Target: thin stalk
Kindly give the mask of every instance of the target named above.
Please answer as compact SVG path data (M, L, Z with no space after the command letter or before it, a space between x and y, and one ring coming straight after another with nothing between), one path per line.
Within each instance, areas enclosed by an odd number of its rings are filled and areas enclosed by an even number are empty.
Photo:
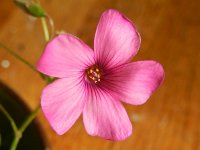
M22 134L25 130L30 124L37 115L38 113L41 109L40 105L38 105L36 109L31 113L23 123L19 129L19 130Z
M15 137L11 145L11 146L10 150L16 150L18 144L21 138L23 133L26 129L31 123L41 109L41 107L39 104L38 106L27 118L22 124L18 130L18 132L16 132ZM46 19L47 18L43 17L41 18L41 22L44 34L45 41L48 42L50 39L48 28L47 24ZM51 78L47 77L49 76L41 75L47 82L48 83L52 82L51 81ZM53 22L52 20L48 18L50 22L50 25L53 26ZM19 55L15 55L18 57L23 60ZM33 66L32 69L37 71ZM26 62L27 65L27 61L23 61L24 63ZM39 0L36 1L39 3ZM52 27L52 31L54 30ZM16 53L12 53L13 55Z
M46 20L45 16L44 18L43 16L41 19L41 22L44 34L45 41L48 42L50 40L50 36L47 23ZM51 17L49 16L47 16L48 19L51 26L51 38L52 38L54 30L54 23ZM50 83L52 80L50 77L45 75L46 74L41 74L41 77L48 83ZM39 1L38 2L39 4Z
M20 132L16 132L19 134L15 134L15 137L11 145L11 146L10 150L16 150L18 144L21 138L23 133L33 120L41 109L40 105L38 105L38 106L27 118L22 124L18 131ZM45 41L48 42L49 40L50 39L47 25L46 20L45 18L41 18L41 21L43 29ZM45 79L47 82L48 83L50 82L50 78L44 75L42 75L43 79Z
M11 149L9 150L15 150L17 146L17 142L18 144L20 137L21 139L21 134L16 124L15 125L15 121L13 119L3 106L0 104L0 109L8 119L10 121L12 128L14 132L15 137L11 145Z
M45 41L48 42L50 38L49 35L48 28L46 20L46 18L42 17L41 20L42 25L44 34Z
M15 134L15 137L11 144L10 150L16 150L18 144L22 136L21 134ZM18 135L19 135L19 136L18 137Z
M50 38L53 38L54 34L54 29L55 31L54 27L55 29L54 24L54 22L52 18L47 14L47 18L50 26L51 27Z
M11 124L12 128L15 134L16 132L17 134L18 130L17 125L16 125L14 120L13 119L10 115L2 105L1 103L0 105L0 112L1 110L6 117L7 117Z
M13 140L11 145L10 150L16 150L17 146L19 142L22 137L23 133L26 129L31 123L35 118L40 110L41 108L39 104L36 109L32 112L22 124L20 128L15 132L15 136L14 140Z
M0 42L0 48L4 49L5 50L13 56L25 64L34 71L38 73L38 72L35 68L35 67L22 57L15 52L9 48L5 46L5 45Z

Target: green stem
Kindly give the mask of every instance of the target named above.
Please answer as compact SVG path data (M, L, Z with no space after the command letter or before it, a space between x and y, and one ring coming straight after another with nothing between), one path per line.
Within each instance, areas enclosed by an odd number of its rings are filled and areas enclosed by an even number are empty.
M40 105L38 105L38 106L27 118L22 124L20 128L19 127L18 132L15 133L15 137L11 145L11 146L10 150L16 150L18 144L21 138L23 133L33 120L41 109ZM45 18L41 18L41 21L43 29L45 40L47 43L49 40L49 34L47 25L46 20ZM42 75L47 82L48 83L50 82L50 78L44 75Z
M15 52L9 48L5 46L5 45L0 42L0 48L4 49L5 50L15 57L19 60L25 64L33 70L37 72L38 74L38 72L35 68L35 67L22 57Z
M50 38L53 38L54 34L54 22L52 18L47 14L47 16L46 16L48 20L48 22L50 26L51 30L50 34Z
M14 150L16 149L19 142L21 138L23 133L33 120L41 109L40 105L38 105L38 106L27 118L22 124L20 128L15 133L15 137L11 145L11 146L10 150ZM41 22L44 34L45 41L48 42L50 39L48 28L46 20L46 18L42 17L41 20ZM18 55L15 54L17 53L12 53L14 52L4 46L1 46L7 50L16 57L21 60L26 64L32 68L33 70L38 71L35 68L22 58ZM48 84L51 81L49 77L44 75L42 75L47 82Z
M50 39L48 28L47 24L46 19L47 18L43 17L41 18L41 22L44 34L45 41L48 42ZM50 83L52 80L50 77L45 75L46 74L41 74L41 77L48 83ZM53 21L51 18L51 17L48 16L48 18L52 28L52 33L54 29L53 26L54 28Z
M23 133L26 129L31 123L33 121L40 110L41 108L39 104L36 109L31 113L23 123L19 129L15 132L15 136L14 140L13 140L11 145L10 150L16 150L17 146L19 142L22 137Z
M14 140L13 140L11 145L10 150L16 150L18 144L22 136L21 134L15 134L15 136Z
M0 104L0 109L8 119L10 122L13 129L15 138L14 139L11 145L11 146L10 150L15 150L19 141L21 137L21 133L17 127L17 124L16 126L15 122L3 106Z
M40 105L38 105L36 109L31 113L23 123L19 129L19 130L22 134L25 130L33 120L41 109Z
M48 26L47 25L46 18L42 17L41 20L42 25L45 39L46 42L48 42L50 38L49 37Z
M0 109L8 119L10 121L12 128L15 134L16 132L17 134L18 130L17 125L16 125L14 120L13 119L3 106L0 104Z

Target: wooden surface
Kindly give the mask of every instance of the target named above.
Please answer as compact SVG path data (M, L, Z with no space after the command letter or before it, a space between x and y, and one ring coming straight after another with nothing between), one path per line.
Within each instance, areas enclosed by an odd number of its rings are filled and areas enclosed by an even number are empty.
M132 60L140 60L151 59L156 60L163 64L166 73L166 77L163 84L149 100L145 105L137 106L125 105L133 125L134 130L132 135L127 140L119 142L113 142L104 140L97 137L92 137L87 134L83 126L82 116L67 133L62 136L58 136L50 127L42 113L37 116L48 141L50 149L55 150L155 150L200 150L200 37L200 12L199 10L200 2L196 1L178 0L137 0L139 1L130 0L41 0L43 6L55 21L56 30L62 30L77 35L89 45L93 47L93 39L96 26L102 12L108 8L115 8L127 15L130 19L134 21L142 37L142 42L139 54ZM0 9L0 41L4 43L25 58L29 60L32 64L36 63L42 52L45 43L39 19L38 21L28 17L15 7L11 1L5 0L1 0ZM45 84L38 75L26 66L0 48L0 64L5 60L11 61L9 68L4 68L0 66L0 80L16 91L24 100L31 109L35 108L39 102L41 91Z

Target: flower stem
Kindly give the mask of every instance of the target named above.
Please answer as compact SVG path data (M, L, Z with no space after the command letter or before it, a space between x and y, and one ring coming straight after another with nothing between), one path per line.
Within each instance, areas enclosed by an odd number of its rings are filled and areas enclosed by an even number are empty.
M1 110L6 117L7 117L11 124L12 128L15 134L16 133L17 133L18 130L17 125L16 125L14 120L13 119L3 106L4 105L0 104L0 112Z
M53 38L54 34L55 30L54 32L55 28L54 30L55 26L54 28L54 22L52 18L47 14L46 18L47 17L51 30L50 33L50 38Z
M18 131L15 132L15 137L13 141L12 142L10 149L10 150L14 150L16 149L19 142L23 135L23 133L26 129L31 123L37 115L38 113L41 109L40 105L38 105L36 109L32 112L22 124L20 128L16 130Z
M35 68L35 67L22 57L18 54L9 48L4 45L4 44L0 42L0 48L1 48L5 50L13 56L25 64L33 70L37 72L38 74L38 72Z
M43 17L42 16L41 21L42 25L45 39L46 42L48 42L50 38L49 39L49 35L47 23L45 18Z
M18 144L20 140L22 135L17 133L15 133L15 137L13 141L12 142L10 149L11 150L16 150Z
M24 132L25 130L32 121L36 116L41 109L40 104L36 107L36 108L27 118L23 123L20 128L19 127L20 132Z
M18 144L21 138L23 133L26 129L31 123L37 115L38 113L41 109L41 108L40 104L39 104L36 109L32 112L22 124L18 130L18 127L16 133L15 131L15 136L14 140L13 140L11 145L10 150L16 150ZM44 34L45 41L48 42L50 39L48 28L47 24L46 19L47 18L43 17L41 18L41 22ZM20 56L18 55L14 52L9 49L2 44L0 42L0 47L3 47L5 49L17 58L26 64L32 69L35 71L38 71L35 68ZM42 74L43 79L47 81L47 83L49 83L53 80L51 78L47 76ZM50 34L53 34L54 28L52 19L49 17L48 17L50 24L52 28L52 33ZM37 1L39 5L39 0L37 0Z
M16 125L14 120L13 119L3 106L0 104L0 109L8 119L10 121L12 128L13 129L15 138L14 139L11 145L11 146L10 150L15 150L19 141L21 137L21 133L18 128L17 125Z

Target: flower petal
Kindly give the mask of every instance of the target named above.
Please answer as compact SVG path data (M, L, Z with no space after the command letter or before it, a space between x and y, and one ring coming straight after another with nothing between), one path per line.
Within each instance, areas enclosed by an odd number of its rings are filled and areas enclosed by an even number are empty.
M114 140L112 141L117 141L125 139L131 135L132 131L132 126L127 114L124 108L120 102L114 99L107 93L106 92L96 89L92 91L91 91L89 98L85 105L83 112L83 119L86 130L90 135L95 136L99 136L105 139Z
M164 71L161 65L158 63L154 61L137 61L139 62L135 62L120 66L113 69L107 72L104 76L102 81L102 85L103 87L108 89L113 92L113 95L117 95L118 98L124 102L136 105L142 104L146 102L147 100L155 90L159 87L162 82L164 78Z
M43 54L42 55L37 65L37 69L41 72L48 75L56 77L61 77L59 78L71 76L78 73L94 63L94 54L93 50L89 48L86 44L76 37L69 34L61 34L48 43Z
M64 79L59 79L54 82L53 83L48 85L43 91L41 98L41 106L44 113L47 119L54 130L60 135L64 134L69 128L73 125L80 115L82 113L85 101L84 92L84 86L81 81L76 78L62 78Z
M105 11L101 17L96 31L94 43L94 48L96 61L104 67L106 66L110 68L124 63L130 60L137 52L139 48L140 44L141 41L140 36L132 22L122 14L119 12L115 10L110 9L110 10Z

